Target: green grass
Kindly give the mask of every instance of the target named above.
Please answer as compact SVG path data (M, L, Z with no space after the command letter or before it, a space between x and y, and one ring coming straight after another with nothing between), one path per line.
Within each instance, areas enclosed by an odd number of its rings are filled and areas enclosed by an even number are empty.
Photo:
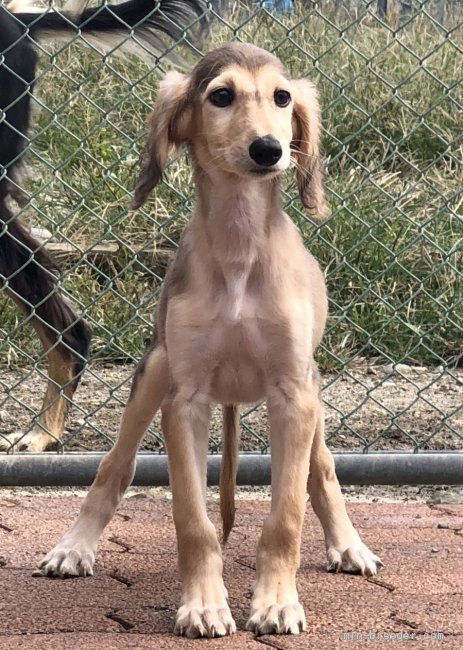
M338 368L356 356L372 356L420 364L456 364L462 355L462 220L463 156L462 127L463 87L460 49L463 45L463 26L453 30L450 38L423 16L395 37L393 27L350 22L344 14L330 14L328 22L315 13L276 20L264 12L243 8L229 19L233 28L221 27L208 42L208 50L237 36L274 51L284 61L294 76L310 76L318 85L323 108L324 152L327 159L327 183L333 216L318 228L304 216L296 195L294 181L288 176L286 191L287 210L299 226L308 245L326 269L332 314L320 358L323 368ZM138 156L145 140L145 120L154 99L156 84L162 73L135 60L113 59L106 63L97 55L74 45L56 54L53 67L45 54L41 54L42 74L37 86L37 97L42 106L35 125L30 162L34 173L27 187L34 197L23 218L49 229L57 241L69 241L85 251L103 240L117 240L123 247L117 256L63 260L62 286L94 325L93 357L111 359L139 358L150 335L152 314L165 267L165 256L134 257L131 246L174 247L192 204L191 174L186 157L181 156L170 165L165 183L157 189L143 210L128 214L128 197L138 170ZM0 361L20 364L36 354L37 344L5 297L0 297L5 344L0 345Z

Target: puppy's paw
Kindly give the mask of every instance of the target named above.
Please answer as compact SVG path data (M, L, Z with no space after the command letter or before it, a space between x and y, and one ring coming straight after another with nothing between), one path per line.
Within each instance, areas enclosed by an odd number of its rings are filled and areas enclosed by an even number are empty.
M281 605L276 604L263 606L253 606L250 617L246 625L247 630L253 632L257 635L274 634L292 634L296 635L305 630L307 626L304 611L299 602L295 604Z
M342 572L360 574L366 577L370 577L376 575L380 569L384 566L380 558L373 553L362 541L345 549L333 547L328 548L327 553L328 566L327 569L330 572Z
M45 557L41 563L38 571L35 575L41 574L50 577L66 578L82 576L83 577L93 575L93 568L95 557L95 550L83 540L62 539Z
M47 451L45 450L56 448L58 443L57 439L41 430L34 429L26 434L19 432L7 434L0 438L0 451L4 451L11 453L19 451L38 452Z
M174 631L175 634L191 638L204 637L221 637L232 634L236 632L236 625L233 619L228 605L218 607L214 605L210 605L202 608L184 604L178 611Z

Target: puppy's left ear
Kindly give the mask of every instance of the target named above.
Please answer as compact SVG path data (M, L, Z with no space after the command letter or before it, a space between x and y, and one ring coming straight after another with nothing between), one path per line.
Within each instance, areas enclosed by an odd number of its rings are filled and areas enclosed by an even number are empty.
M143 205L154 187L160 182L170 154L187 140L191 116L191 106L189 105L187 92L189 83L188 77L176 71L170 71L160 84L156 100L148 121L149 135L142 161L142 167L136 185L131 208L136 209Z
M292 80L294 105L292 118L293 132L293 139L291 145L297 164L296 178L301 202L311 216L321 219L327 216L329 212L324 191L322 162L320 158L320 110L317 93L313 84L306 79Z

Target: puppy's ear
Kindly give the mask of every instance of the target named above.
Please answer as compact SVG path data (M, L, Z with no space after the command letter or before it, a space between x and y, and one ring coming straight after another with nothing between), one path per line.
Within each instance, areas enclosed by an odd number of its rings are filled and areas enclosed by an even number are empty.
M323 182L323 173L319 147L320 137L320 109L316 90L313 84L304 79L292 81L294 91L293 95L294 103L292 122L293 128L293 139L291 145L297 164L296 178L302 204L313 217L320 219L328 215L329 210L326 200Z
M148 121L149 132L147 145L142 160L142 167L135 187L134 196L131 207L135 210L144 204L153 188L161 181L163 172L170 154L184 142L187 137L191 115L191 110L188 106L187 95L188 77L175 71L170 71L160 84L156 100Z

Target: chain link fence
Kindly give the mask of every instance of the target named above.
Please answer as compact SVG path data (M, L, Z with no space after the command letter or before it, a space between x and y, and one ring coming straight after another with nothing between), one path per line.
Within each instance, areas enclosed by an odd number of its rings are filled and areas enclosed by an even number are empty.
M318 86L323 109L324 143L331 217L319 227L308 219L299 205L293 179L288 174L284 196L287 211L299 227L308 246L325 267L330 298L330 320L318 359L323 375L327 435L331 449L355 451L384 450L461 450L463 435L462 305L463 103L463 3L458 1L366 0L260 2L248 1L215 4L214 26L204 48L208 50L234 38L255 43L278 54L294 76L309 76ZM39 64L34 95L35 113L21 188L26 195L11 207L61 266L60 289L93 328L91 353L74 397L62 439L54 441L59 451L107 450L115 437L136 360L140 358L150 338L154 312L164 271L193 205L191 170L183 154L171 163L165 181L142 210L130 214L128 205L145 136L145 121L153 101L156 85L170 64L165 56L143 62L132 56L106 56L77 36L56 46L38 43ZM47 376L46 356L30 326L31 316L23 317L4 291L0 296L0 438L3 449L13 451L11 443L37 423ZM243 449L269 451L265 404L245 408L242 415ZM144 441L145 450L164 450L157 420ZM212 422L211 451L220 450L220 419L216 413ZM181 43L172 47L191 65L201 53L185 49Z

